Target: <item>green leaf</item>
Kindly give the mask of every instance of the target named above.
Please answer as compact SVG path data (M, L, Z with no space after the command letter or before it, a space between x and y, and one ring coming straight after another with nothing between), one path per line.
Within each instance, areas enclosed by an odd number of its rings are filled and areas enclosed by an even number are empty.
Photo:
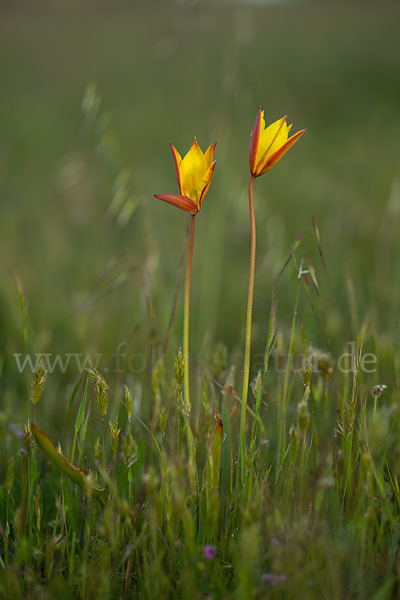
M83 490L88 495L92 494L100 503L104 504L108 494L106 488L100 486L93 481L89 486L82 470L76 467L60 453L58 452L53 443L42 430L32 423L32 432L36 442L40 448L57 467L61 472L67 476Z

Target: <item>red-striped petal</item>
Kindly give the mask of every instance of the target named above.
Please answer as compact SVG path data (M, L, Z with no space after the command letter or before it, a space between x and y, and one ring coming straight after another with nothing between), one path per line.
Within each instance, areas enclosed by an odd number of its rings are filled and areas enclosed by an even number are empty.
M249 155L250 171L252 175L255 175L254 171L255 169L255 162L258 145L260 136L261 116L262 111L261 110L261 106L259 106L255 122L253 129L251 133L249 149Z
M286 143L273 154L269 158L266 164L261 171L260 175L262 175L274 166L282 157L294 144L308 129L305 129L298 132L288 139Z
M198 212L198 208L194 201L189 198L185 196L173 194L154 194L154 197L159 199L187 212L195 213Z

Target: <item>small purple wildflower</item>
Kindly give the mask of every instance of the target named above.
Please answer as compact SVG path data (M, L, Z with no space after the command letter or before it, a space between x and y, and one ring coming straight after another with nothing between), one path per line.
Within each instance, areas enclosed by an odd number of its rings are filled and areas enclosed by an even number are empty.
M287 580L287 575L283 573L280 574L266 573L262 575L262 577L263 581L267 582L273 586L274 586L282 582Z
M271 541L275 546L280 547L282 546L282 543L277 536L273 535L270 537Z
M216 554L216 550L215 546L211 545L205 545L203 549L204 557L209 560L213 560L215 558Z

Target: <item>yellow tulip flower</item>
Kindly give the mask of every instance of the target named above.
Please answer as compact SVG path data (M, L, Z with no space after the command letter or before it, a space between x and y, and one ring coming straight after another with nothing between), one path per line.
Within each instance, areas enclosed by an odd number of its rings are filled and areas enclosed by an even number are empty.
M195 457L195 448L193 434L190 422L190 412L191 408L190 399L189 372L189 324L191 275L193 252L196 214L199 212L211 182L215 170L214 152L217 141L210 146L204 154L197 142L195 137L192 146L183 159L174 146L170 144L174 159L180 194L155 194L155 197L191 214L185 284L183 342L184 375L183 380L183 393L186 412L186 430L189 464L188 462L190 484L193 491L197 490L198 480Z
M264 113L259 106L255 124L251 133L249 153L250 170L252 177L257 177L262 175L272 168L303 134L306 130L305 128L292 136L288 137L292 125L287 125L285 116L266 127L265 124Z
M242 484L245 485L247 459L246 442L246 420L250 365L252 319L256 248L256 228L253 195L253 185L256 178L262 175L272 168L302 135L306 130L301 130L289 138L289 133L292 126L286 124L286 116L276 121L267 127L265 125L264 113L259 106L255 123L250 137L249 158L251 176L249 184L249 202L251 233L250 266L246 321L246 331L244 365L243 385L239 439L239 461Z
M202 203L211 183L215 167L214 154L214 150L217 142L214 143L203 153L195 137L191 147L183 159L172 143L170 144L174 159L180 194L155 194L155 197L187 212L195 214L200 210Z

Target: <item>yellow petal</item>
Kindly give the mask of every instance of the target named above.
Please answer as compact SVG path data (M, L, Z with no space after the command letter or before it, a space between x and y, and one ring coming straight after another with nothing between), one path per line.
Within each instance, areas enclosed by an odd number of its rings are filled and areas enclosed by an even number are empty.
M288 134L290 130L291 126L287 126L286 117L284 117L280 128L277 134L269 148L267 152L268 156L270 156L278 150L287 142L288 138Z
M274 166L283 156L297 141L305 132L307 130L305 129L298 132L289 138L286 143L279 147L276 151L271 154L268 151L268 159L264 164L263 168L260 173L260 176L266 172Z
M214 160L214 152L217 142L214 142L214 143L210 145L204 154L207 165L207 167L210 167Z
M197 142L196 138L194 138L193 144L188 152L183 159L180 166L180 174L181 194L190 198L197 203L199 199L202 190L201 185L201 181L208 167L205 157Z
M211 182L214 172L216 162L214 161L207 170L202 180L202 189L201 194L199 198L199 208L200 208L210 186Z
M288 128L286 124L286 116L276 121L264 129L265 125L264 115L262 113L261 122L261 131L256 157L256 169L257 173L260 173L269 156L279 149L283 145L285 144L288 138Z

